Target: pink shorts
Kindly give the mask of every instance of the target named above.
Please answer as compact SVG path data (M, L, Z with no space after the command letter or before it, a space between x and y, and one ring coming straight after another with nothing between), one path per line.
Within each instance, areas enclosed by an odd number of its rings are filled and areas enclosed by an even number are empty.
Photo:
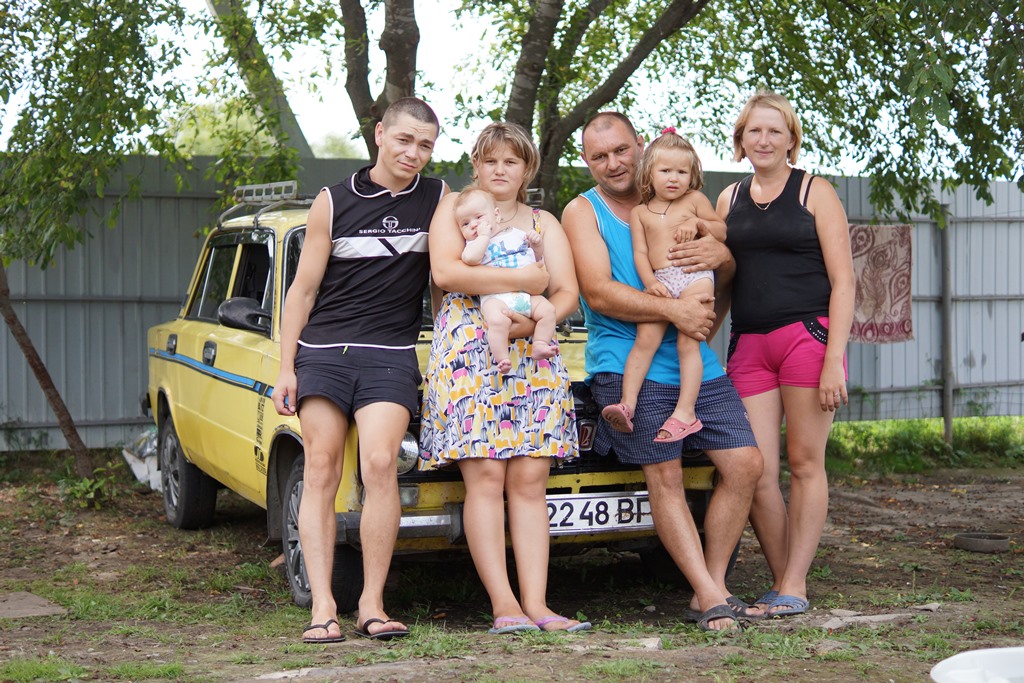
M828 328L828 317L819 317L815 319L790 324L765 334L745 333L731 336L727 362L727 374L742 398L766 392L777 388L781 385L814 388L819 386L826 348ZM848 380L847 358L843 356L844 374Z

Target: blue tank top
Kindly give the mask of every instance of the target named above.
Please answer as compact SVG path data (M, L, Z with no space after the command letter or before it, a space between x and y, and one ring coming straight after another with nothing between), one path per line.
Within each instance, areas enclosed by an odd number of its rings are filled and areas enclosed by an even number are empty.
M636 324L617 320L592 310L585 300L581 299L588 330L585 360L588 379L599 372L623 373L625 363L636 337ZM645 289L635 267L629 225L613 213L594 187L581 195L593 207L600 233L608 249L613 279L640 290ZM669 325L664 339L654 357L647 379L664 384L679 385L679 362L676 344L677 332L675 326ZM702 382L715 379L725 374L717 356L703 341L700 345L703 366Z

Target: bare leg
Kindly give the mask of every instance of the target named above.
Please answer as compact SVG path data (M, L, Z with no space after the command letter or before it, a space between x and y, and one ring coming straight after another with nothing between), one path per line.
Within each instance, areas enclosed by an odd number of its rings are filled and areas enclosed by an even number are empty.
M545 359L550 358L557 354L557 348L552 343L555 336L556 322L556 312L552 304L544 296L531 296L531 314L536 323L533 339L533 345L532 358L537 359Z
M374 617L388 620L383 603L383 592L398 532L401 514L396 470L397 466L397 454L410 417L408 410L399 404L380 402L363 406L354 415L359 431L360 472L365 493L360 523L360 536L362 548L364 572L364 586L359 602L358 624L363 624L366 619ZM368 627L370 633L405 628L401 622L393 622L387 625L376 623Z
M311 624L322 624L338 618L331 582L336 535L335 500L342 474L345 439L349 420L333 402L319 397L309 397L302 402L300 416L305 450L303 492L298 513L298 530L312 595ZM340 635L340 627L332 624L330 629L316 629L306 633L310 638L322 638Z
M704 557L707 571L720 591L726 596L732 595L726 585L726 575L732 554L745 527L756 485L762 472L763 461L758 448L749 447L720 451L708 451L708 455L716 467L718 478L704 521L705 531Z
M694 408L703 376L703 362L700 351L700 342L680 332L677 337L677 348L680 361L680 395L672 417L687 425L694 423L697 418ZM694 282L684 289L679 298L686 296L714 293L714 286L712 281L708 279L701 279Z
M649 369L654 356L663 339L668 323L638 323L637 328L637 336L627 359L623 375L623 389L621 401L632 408L636 407L640 389Z
M750 515L750 520L773 577L772 590L779 591L786 570L788 547L788 522L786 505L779 486L780 466L782 407L780 390L776 389L742 399L751 423L751 427L764 461L763 473L757 483Z
M511 369L511 362L509 356L509 332L511 324L510 312L506 305L497 299L489 299L481 304L481 310L487 326L486 334L492 357L500 372L507 374Z
M549 458L516 457L509 461L506 476L505 488L508 500L508 511L509 525L523 607L532 620L536 621L554 615L546 602L550 539L548 514L545 494L551 463ZM577 620L569 619L545 624L545 630L563 630L578 624Z
M710 607L725 604L726 593L716 585L706 566L697 529L685 501L681 463L677 460L642 466L648 487L652 514L659 539L693 588L698 603L705 612ZM721 618L712 620L707 626L714 630L728 630L736 627L736 622L730 619Z
M788 549L786 568L779 590L781 594L807 598L806 577L814 558L827 517L829 492L824 462L825 447L835 412L822 411L819 404L817 388L782 386L781 391L787 426L787 451L791 474Z
M503 497L508 461L481 459L466 459L458 462L465 484L466 494L463 518L467 540L474 564L491 601L491 609L494 617L522 617L526 614L512 591L507 571L505 535L505 513ZM545 529L545 542L548 535Z
M703 374L703 363L700 350L700 343L683 333L678 333L677 346L680 363L680 390L678 402L671 416L687 425L691 424L696 421L695 405Z

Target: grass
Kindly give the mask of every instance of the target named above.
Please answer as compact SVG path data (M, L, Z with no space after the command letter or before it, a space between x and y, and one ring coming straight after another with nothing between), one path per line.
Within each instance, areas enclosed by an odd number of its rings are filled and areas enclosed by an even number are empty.
M591 664L586 664L580 667L579 671L582 675L591 680L603 680L607 679L629 681L644 681L653 680L660 677L667 665L646 660L622 658Z
M184 667L178 663L169 663L131 662L108 667L106 671L111 679L136 681L158 679L178 680L185 675Z
M894 581L851 594L866 581L849 571L848 557L834 548L821 547L809 577L821 590L814 607L894 611L929 602L975 610L976 617L960 625L939 627L924 613L907 622L827 633L819 629L752 628L731 638L704 634L670 617L651 623L643 607L671 612L677 588L613 570L622 554L608 550L579 558L552 558L552 600L568 614L585 605L602 638L615 639L615 648L579 652L600 637L533 634L507 639L489 639L478 633L489 621L486 596L470 562L403 563L396 583L388 586L388 600L414 628L412 637L385 645L339 649L296 642L310 612L291 605L288 588L269 564L279 548L259 549L263 531L244 501L228 496L217 502L221 516L214 528L188 533L172 530L144 505L119 507L144 495L127 472L111 467L118 493L96 510L90 486L78 489L87 506L72 495L61 502L55 492L65 470L54 455L36 461L0 454L0 489L9 513L0 513L0 532L14 538L27 528L68 537L68 560L46 576L19 573L17 578L3 578L5 568L26 568L42 552L24 535L0 561L0 590L28 590L69 609L35 641L47 647L34 657L24 652L0 664L0 681L130 680L199 681L203 669L192 660L200 652L225 669L242 666L240 676L276 670L415 662L473 681L542 680L518 666L561 655L567 680L620 681L687 680L687 672L677 660L657 661L695 648L719 662L700 680L743 681L758 679L767 671L780 678L798 679L838 667L852 679L909 681L899 662L935 662L972 643L989 646L1019 642L1024 635L1024 619L984 607L987 594L969 581L945 576L946 569L968 565L989 568L1009 585L1008 605L1024 577L1018 554L983 558L953 550L944 566L935 556L900 556L889 564ZM830 466L863 477L907 473L952 465L1023 466L1024 418L973 418L956 421L957 448L947 448L941 438L941 422L924 420L893 423L842 423L835 426L829 452ZM75 531L86 514L90 519L120 517L121 533L147 538L144 557L125 554L116 578L99 576L70 549L75 541L87 545L90 539ZM70 654L70 647L111 651L127 642L163 655L156 659L102 663ZM661 639L661 649L640 654L616 649L649 638ZM0 621L0 640L18 637L19 621ZM906 542L899 532L871 542L881 551L893 541ZM461 623L445 615L462 609ZM589 593L601 596L593 601L577 599ZM465 605L479 606L480 612L466 612ZM44 657L48 649L64 655Z
M0 680L13 683L26 683L40 680L47 681L64 681L75 680L87 674L88 669L59 657L52 656L45 659L29 658L16 658L0 663Z
M943 423L941 419L897 420L863 422L837 422L832 427L826 452L826 465L831 476L860 476L922 473L933 469L947 467L1019 467L1024 465L1024 417L954 418L953 425L953 445L946 444L943 437Z

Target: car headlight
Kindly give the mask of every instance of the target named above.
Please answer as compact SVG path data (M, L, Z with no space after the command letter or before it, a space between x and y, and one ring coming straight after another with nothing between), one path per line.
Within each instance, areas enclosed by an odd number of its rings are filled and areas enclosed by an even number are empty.
M407 432L403 438L400 447L398 455L398 464L397 469L398 475L406 474L416 467L419 456L419 447L417 438L411 433Z

